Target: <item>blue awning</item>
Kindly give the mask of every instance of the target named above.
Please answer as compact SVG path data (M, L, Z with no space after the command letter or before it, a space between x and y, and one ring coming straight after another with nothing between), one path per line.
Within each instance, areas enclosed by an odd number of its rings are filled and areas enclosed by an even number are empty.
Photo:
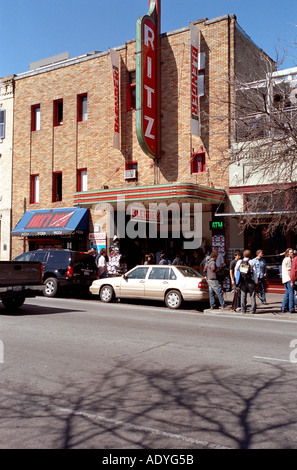
M32 210L26 211L26 212L12 231L12 236L19 236L23 237L34 236L43 236L72 235L82 233L88 230L89 216L88 209L76 208L61 208L59 209Z

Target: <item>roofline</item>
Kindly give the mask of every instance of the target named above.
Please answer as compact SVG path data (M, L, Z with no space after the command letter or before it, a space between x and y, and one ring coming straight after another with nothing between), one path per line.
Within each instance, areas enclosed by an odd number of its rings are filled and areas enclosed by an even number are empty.
M86 53L75 57L59 61L59 62L41 66L36 69L23 72L14 75L14 79L18 80L50 71L69 66L79 63L108 55L110 51L106 50L108 51ZM236 14L227 14L212 19L204 18L190 22L190 23L195 24L203 24L207 26L216 22L223 21L230 19L235 19L236 25L237 23ZM190 25L188 26L167 32L161 34L161 38L166 37L184 32L189 31ZM125 41L125 45L119 46L112 49L119 51L126 48L126 44L132 43L136 41L136 39Z

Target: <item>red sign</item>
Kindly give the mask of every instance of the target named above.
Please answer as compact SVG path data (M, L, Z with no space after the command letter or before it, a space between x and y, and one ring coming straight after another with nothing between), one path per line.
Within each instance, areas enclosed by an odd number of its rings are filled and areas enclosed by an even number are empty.
M60 211L55 213L43 212L34 214L28 223L25 228L38 229L61 228L65 228L70 219L74 213L74 211Z
M119 52L112 49L110 49L110 53L112 69L113 78L114 94L114 133L113 146L120 150L119 126Z
M159 102L160 98L159 75L159 50L160 22L160 0L151 0L149 13L143 17L139 18L137 24L137 48L136 71L136 129L139 142L144 152L149 156L153 158L159 157Z

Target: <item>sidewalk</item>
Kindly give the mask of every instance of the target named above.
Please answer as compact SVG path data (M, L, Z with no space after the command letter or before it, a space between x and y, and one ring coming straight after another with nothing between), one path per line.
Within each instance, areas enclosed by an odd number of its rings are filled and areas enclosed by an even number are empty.
M224 292L224 298L228 306L230 306L230 310L217 308L218 309L205 309L203 313L207 313L217 315L221 314L235 316L251 317L268 318L274 318L287 319L297 321L297 310L295 314L289 312L281 313L281 306L283 298L283 294L266 293L266 299L267 305L263 305L257 297L257 310L255 314L249 313L250 302L249 301L249 295L247 301L247 311L245 315L240 312L235 312L231 310L232 301L233 297L233 292Z

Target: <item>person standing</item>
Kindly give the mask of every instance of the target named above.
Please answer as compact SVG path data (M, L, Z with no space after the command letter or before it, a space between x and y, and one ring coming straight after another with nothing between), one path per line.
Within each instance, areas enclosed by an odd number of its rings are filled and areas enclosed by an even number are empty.
M263 257L264 256L263 251L264 250L257 250L256 255L256 256L252 261L254 264L256 268L258 280L259 286L260 284L261 294L261 298L262 304L266 304L265 281L265 279L267 275L267 268L265 260Z
M289 309L290 313L295 313L294 296L294 291L291 282L291 277L290 277L292 265L292 261L294 253L292 248L288 248L285 252L285 257L282 263L282 282L285 288L285 293L283 299L281 308L281 312L285 312Z
M292 261L291 271L290 272L291 286L293 290L294 294L294 302L295 308L297 305L297 287L296 283L297 279L297 256L295 255Z
M256 292L255 294L257 279L257 273L254 264L250 259L250 250L244 250L243 255L243 259L238 261L235 267L234 275L236 280L237 272L241 273L240 274L239 279L239 285L241 293L241 313L246 313L247 303L247 295L249 292L250 298L250 313L256 313Z
M232 310L236 311L241 308L240 307L240 289L236 284L236 280L234 275L235 267L237 263L241 258L241 252L237 249L234 253L234 259L230 262L229 269L229 273L231 281L232 290L234 290L234 293L232 305Z
M211 252L210 259L206 264L207 280L209 288L209 292L210 308L215 310L215 293L217 296L219 301L222 308L229 309L224 300L222 288L217 278L217 273L218 269L216 265L217 255L215 252Z
M99 279L108 277L107 276L107 272L106 249L102 248L101 248L98 259L97 266L99 270Z

